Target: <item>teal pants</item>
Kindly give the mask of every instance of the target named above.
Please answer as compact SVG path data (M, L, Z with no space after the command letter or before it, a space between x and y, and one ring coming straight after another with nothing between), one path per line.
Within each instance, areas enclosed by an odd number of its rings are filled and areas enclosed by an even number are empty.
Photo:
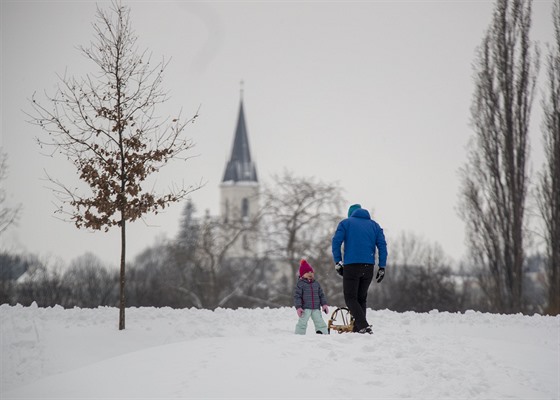
M318 308L313 310L309 309L304 309L303 315L299 318L295 328L295 333L297 334L306 335L308 321L311 317L315 327L315 331L319 331L324 334L328 334L328 328L322 317L321 312Z

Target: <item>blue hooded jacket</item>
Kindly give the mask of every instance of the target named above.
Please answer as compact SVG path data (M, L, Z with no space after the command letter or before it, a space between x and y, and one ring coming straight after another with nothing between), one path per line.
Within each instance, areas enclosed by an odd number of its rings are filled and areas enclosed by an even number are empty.
M349 218L343 220L339 223L336 231L332 239L332 253L335 264L342 260L342 256L341 247L344 242L344 265L353 264L375 264L376 247L379 252L379 267L386 267L387 247L385 237L382 229L379 224L372 220L369 213L366 209L359 208L353 212Z

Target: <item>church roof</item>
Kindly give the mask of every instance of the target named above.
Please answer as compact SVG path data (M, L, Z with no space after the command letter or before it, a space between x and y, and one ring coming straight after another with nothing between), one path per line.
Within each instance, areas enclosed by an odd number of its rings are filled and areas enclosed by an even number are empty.
M228 162L224 173L223 182L233 181L236 182L258 182L256 168L254 163L251 159L248 137L244 114L243 102L241 99L236 130L230 159Z

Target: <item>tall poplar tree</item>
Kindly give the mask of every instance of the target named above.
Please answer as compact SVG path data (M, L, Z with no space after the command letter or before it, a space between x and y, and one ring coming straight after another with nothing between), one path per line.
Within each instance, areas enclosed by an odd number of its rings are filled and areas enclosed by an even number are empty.
M546 160L544 168L541 174L537 191L539 209L544 221L545 230L544 230L547 248L547 263L549 290L548 301L548 313L555 314L560 314L560 1L556 0L553 5L553 11L552 16L555 36L546 61L547 71L545 94L543 101L544 118L543 131Z
M471 118L474 134L470 145L468 159L463 172L461 213L466 225L468 241L475 264L481 268L480 283L493 309L500 312L519 312L522 308L524 248L524 240L526 224L525 212L528 184L527 174L530 115L535 92L535 85L538 72L538 51L529 38L532 2L525 0L497 0L492 21L481 43L474 63L475 75L475 87L471 110Z

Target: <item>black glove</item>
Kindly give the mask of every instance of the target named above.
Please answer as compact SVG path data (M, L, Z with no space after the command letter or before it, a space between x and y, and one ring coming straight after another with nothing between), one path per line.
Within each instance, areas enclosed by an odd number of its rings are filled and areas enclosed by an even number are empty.
M385 269L384 267L380 267L378 270L376 277L377 284L378 283L380 283L383 279L385 275Z
M339 261L339 262L335 264L335 268L337 273L342 277L343 275L343 269L344 267L342 261Z

